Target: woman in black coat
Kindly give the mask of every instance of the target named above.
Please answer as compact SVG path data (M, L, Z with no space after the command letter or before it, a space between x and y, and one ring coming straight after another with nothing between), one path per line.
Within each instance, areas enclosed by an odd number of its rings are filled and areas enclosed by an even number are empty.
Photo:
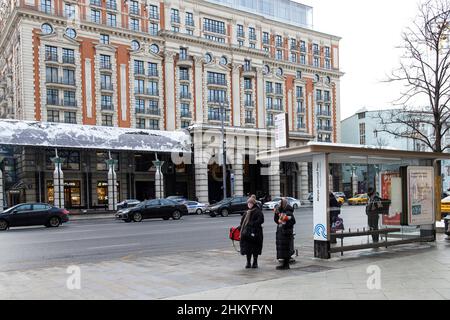
M252 197L248 199L248 207L249 209L246 213L242 218L240 227L241 233L241 238L240 242L241 254L247 256L247 260L246 269L253 268L255 269L258 268L258 256L262 254L263 240L263 230L262 225L264 222L264 216L260 208L257 204L256 198ZM253 264L251 264L251 258L253 255Z
M291 257L295 252L294 245L294 226L296 222L294 215L294 210L288 203L287 199L283 198L279 207L275 211L274 220L277 225L276 239L277 259L279 260L283 260L283 264L277 267L277 270L283 270L290 269L289 264Z

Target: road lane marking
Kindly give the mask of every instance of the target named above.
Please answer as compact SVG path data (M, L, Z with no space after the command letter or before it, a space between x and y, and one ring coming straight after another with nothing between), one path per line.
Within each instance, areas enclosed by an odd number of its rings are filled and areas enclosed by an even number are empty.
M114 245L105 246L95 247L90 247L86 249L88 250L93 250L106 249L115 248L126 247L139 246L142 244L140 243L134 243L130 244Z

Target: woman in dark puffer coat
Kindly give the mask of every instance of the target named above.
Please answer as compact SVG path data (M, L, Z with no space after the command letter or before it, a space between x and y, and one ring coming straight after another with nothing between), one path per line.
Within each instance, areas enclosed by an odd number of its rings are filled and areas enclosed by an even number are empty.
M283 198L280 206L275 211L274 220L277 225L276 239L277 259L279 260L283 260L283 264L277 267L277 270L285 270L290 269L289 264L291 257L295 253L294 244L294 232L293 228L296 223L296 221L293 213L294 209L289 205L287 199Z
M248 199L248 207L249 209L246 213L242 218L240 227L241 233L241 240L240 242L241 254L247 256L247 260L246 269L253 268L255 269L258 268L258 256L262 254L263 240L263 230L262 225L264 222L264 216L260 208L257 204L256 197L252 197ZM251 264L251 258L253 255L253 264Z

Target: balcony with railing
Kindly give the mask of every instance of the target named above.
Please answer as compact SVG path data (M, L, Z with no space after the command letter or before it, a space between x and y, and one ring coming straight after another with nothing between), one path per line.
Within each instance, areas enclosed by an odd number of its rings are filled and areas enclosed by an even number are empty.
M330 117L332 116L331 111L327 110L318 110L317 113L318 116L326 117Z
M180 113L180 117L183 118L190 118L188 119L192 118L192 113L190 111L186 110L184 110L182 109Z
M55 13L55 8L53 6L49 5L41 4L39 7L39 11L44 13L54 15Z
M48 96L47 101L47 105L51 106L64 107L76 108L77 106L77 101L75 100L59 99L53 98L49 98Z
M320 131L332 132L333 131L333 127L331 126L324 125L320 125L316 128Z
M283 106L278 104L275 104L267 106L267 111L272 112L280 112L284 111L283 108Z
M143 67L141 68L135 68L134 71L134 75L136 76L140 76L145 77L146 73L145 75L145 71Z
M256 122L254 118L252 118L246 117L245 120L245 124L250 125L254 125Z
M75 58L74 56L64 55L63 54L62 59L63 64L71 64L71 65L75 64Z
M135 88L135 94L138 95L150 96L154 97L159 96L159 90L152 89L146 88Z
M158 77L159 75L158 69L148 69L147 74L148 77Z
M110 62L106 62L102 61L101 63L100 61L100 70L111 70L112 68L112 66Z
M58 78L54 77L56 78L50 77L52 78L47 78L46 81L47 84L59 85L68 86L75 86L76 84L75 79Z
M217 78L208 77L207 81L207 85L214 86L227 87L227 81L225 80L215 79Z
M45 61L48 62L53 62L58 63L58 55L57 53L53 53L47 52L45 55Z
M306 111L305 107L301 107L297 108L297 113L300 114L305 114L306 112Z
M109 83L101 83L101 90L104 91L113 91L113 85Z
M224 122L229 122L230 120L230 111L227 110L223 112L223 114L222 114L220 109L216 109L210 108L208 111L208 120L211 121L222 121L222 117ZM221 116L223 115L223 117Z
M181 92L179 97L180 97L181 100L188 100L192 99L192 94L189 92Z
M195 23L193 19L187 18L186 19L186 26L191 27L195 27Z
M102 6L101 1L102 0L90 0L90 5L100 7Z
M245 38L245 32L243 31L237 31L237 37L240 38Z
M179 80L182 81L190 81L189 74L187 73L181 73L179 77Z
M246 100L244 103L245 108L254 108L255 106L255 101L250 101Z
M101 106L101 111L114 111L114 105L109 103L102 103Z

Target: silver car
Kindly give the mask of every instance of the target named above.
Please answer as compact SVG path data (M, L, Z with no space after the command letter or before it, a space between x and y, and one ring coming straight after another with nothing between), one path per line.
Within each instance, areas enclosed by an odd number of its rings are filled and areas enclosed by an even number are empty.
M188 209L188 213L191 214L195 214L199 215L203 214L208 206L208 204L201 203L194 201L187 201L183 203Z

